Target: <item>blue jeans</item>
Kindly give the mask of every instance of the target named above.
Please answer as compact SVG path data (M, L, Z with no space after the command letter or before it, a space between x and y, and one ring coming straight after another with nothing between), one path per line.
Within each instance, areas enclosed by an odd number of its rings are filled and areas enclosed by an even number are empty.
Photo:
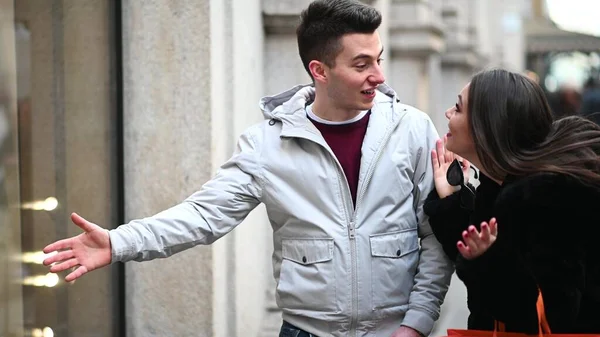
M284 320L280 331L279 337L318 337L298 328L290 324L285 321Z

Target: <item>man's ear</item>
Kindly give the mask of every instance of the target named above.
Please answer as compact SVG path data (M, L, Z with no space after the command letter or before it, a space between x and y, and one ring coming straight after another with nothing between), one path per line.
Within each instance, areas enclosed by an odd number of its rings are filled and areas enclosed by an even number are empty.
M323 63L319 61L315 60L312 60L309 64L309 69L312 76L315 82L327 82L328 78L327 71L327 66Z

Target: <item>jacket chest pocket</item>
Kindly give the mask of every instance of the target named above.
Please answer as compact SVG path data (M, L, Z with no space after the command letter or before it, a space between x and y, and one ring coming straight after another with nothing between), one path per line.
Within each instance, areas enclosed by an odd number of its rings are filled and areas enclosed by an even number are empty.
M419 257L418 252L419 248L417 228L402 231L380 234L370 236L371 254L371 265L372 307L373 310L403 306L408 304L410 294L414 284L414 277L417 268Z
M333 239L282 239L282 260L279 281L277 288L278 302L283 309L321 311L328 312L337 312L336 298L335 277L333 262L333 255L334 243Z

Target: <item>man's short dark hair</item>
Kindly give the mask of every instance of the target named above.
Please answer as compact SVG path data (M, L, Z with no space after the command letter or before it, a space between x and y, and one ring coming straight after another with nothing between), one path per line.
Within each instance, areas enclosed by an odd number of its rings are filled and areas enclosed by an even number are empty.
M360 33L371 34L380 26L382 19L381 14L374 8L355 0L315 0L301 14L301 21L296 31L300 57L306 70L312 78L309 68L309 63L313 60L317 60L331 67L335 66L335 59L342 50L341 39L345 34Z

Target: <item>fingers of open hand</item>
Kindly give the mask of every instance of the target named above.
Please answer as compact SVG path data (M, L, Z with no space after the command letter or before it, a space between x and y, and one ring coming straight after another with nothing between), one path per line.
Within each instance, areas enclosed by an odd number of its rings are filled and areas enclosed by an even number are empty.
M73 250L69 249L68 250L62 251L51 256L47 258L43 261L43 264L47 266L48 265L55 263L60 263L74 257L74 253Z
M481 225L481 233L473 226L469 226L468 230L462 233L463 241L459 241L457 244L457 248L462 255L467 259L473 259L483 254L491 245L494 241L495 235L490 225L484 222Z
M462 235L464 243L473 251L477 251L478 250L481 243L480 240L479 232L477 230L474 226L469 226L468 230L464 231Z
M65 281L70 282L82 276L88 272L87 268L83 266L79 266L79 267L65 277Z
M435 149L431 151L431 156L432 164L434 171L438 169L440 164L439 163L437 152Z
M469 260L473 258L472 257L471 249L467 246L461 241L458 241L457 246L457 248L459 252L464 258Z
M489 225L485 222L483 222L480 227L481 229L480 237L482 242L485 243L489 243L491 239L491 233Z
M73 238L67 238L69 239L65 239L57 241L44 247L43 252L46 254L61 250L70 249L73 243Z
M489 223L490 233L491 235L495 237L498 233L497 226L497 220L494 218L492 218Z
M436 150L438 162L440 166L446 163L444 153L445 153L445 149L444 147L445 145L443 141L442 140L438 140L436 143Z
M50 269L51 272L56 273L61 272L70 268L71 268L75 267L79 265L79 261L75 258L70 259L57 264L53 265Z

